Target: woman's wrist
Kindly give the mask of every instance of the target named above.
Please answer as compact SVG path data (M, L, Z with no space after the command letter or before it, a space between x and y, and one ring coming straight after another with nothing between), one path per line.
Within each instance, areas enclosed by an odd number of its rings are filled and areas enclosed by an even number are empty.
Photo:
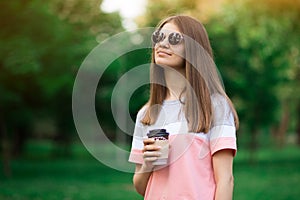
M154 167L152 164L153 163L148 163L144 162L141 167L140 172L141 173L151 173L153 171Z

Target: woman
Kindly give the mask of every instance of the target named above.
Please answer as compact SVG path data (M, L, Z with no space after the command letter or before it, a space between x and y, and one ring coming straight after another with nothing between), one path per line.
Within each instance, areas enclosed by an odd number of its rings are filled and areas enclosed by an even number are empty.
M214 63L212 51L206 31L202 24L194 18L179 15L169 17L161 22L152 36L153 45L152 62L150 69L150 76L151 84L149 101L138 113L129 161L137 164L133 180L136 190L147 199L176 199L227 200L232 199L233 187L233 174L232 170L233 158L236 152L236 129L238 125L238 118L235 110L230 100L227 96L223 88ZM161 167L152 164L160 155L160 146L155 145L153 139L146 139L149 129L164 128L170 133L169 139L170 147L168 164Z

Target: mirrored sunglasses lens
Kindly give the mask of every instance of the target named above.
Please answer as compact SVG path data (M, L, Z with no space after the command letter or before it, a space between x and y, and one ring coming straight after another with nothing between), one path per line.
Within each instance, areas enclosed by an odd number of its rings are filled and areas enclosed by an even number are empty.
M163 34L162 32L156 31L152 34L152 41L153 43L157 43L161 41L162 40L164 35Z
M171 33L168 38L170 44L172 45L176 45L180 43L182 39L182 36L178 33Z

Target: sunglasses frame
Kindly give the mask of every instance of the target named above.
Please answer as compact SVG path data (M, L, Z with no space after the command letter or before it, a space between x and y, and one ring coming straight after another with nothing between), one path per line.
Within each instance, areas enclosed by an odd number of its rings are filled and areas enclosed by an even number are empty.
M171 45L177 45L181 43L184 39L183 35L181 33L177 32L172 32L168 34L168 42ZM156 44L163 41L167 36L167 34L161 31L161 30L157 30L152 33L151 39L154 45L155 44Z

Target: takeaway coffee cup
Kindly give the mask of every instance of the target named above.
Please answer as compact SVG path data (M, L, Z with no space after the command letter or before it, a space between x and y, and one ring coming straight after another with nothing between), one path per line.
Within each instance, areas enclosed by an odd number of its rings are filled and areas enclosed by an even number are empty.
M155 143L154 144L158 146L161 146L160 153L161 151L161 154L156 161L153 162L153 165L163 165L167 164L169 149L169 143L168 139L169 137L169 133L165 131L167 130L165 129L152 129L154 130L150 130L148 134L147 133L148 138L153 138L155 139Z

